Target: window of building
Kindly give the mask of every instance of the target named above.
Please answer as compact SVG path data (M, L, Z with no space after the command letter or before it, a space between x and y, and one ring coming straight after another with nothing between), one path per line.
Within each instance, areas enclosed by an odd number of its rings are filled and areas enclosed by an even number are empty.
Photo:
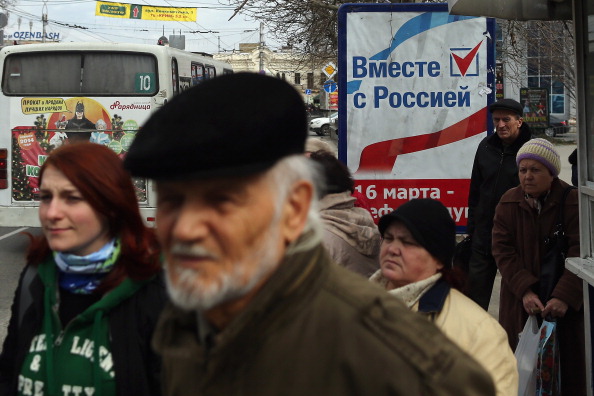
M561 114L563 119L567 117L568 110L566 104L566 95L564 82L566 78L563 65L567 63L567 56L564 50L564 41L566 40L562 30L556 29L550 25L555 22L546 22L532 21L527 23L527 28L529 32L527 46L527 86L530 88L546 88L549 93L549 108L551 114ZM550 34L557 31L558 36L551 37ZM549 24L546 30L542 28L544 23Z
M314 87L314 77L313 73L307 73L307 88L309 89L313 89Z
M299 85L300 83L301 85L301 74L299 73L295 73L294 82L294 83Z

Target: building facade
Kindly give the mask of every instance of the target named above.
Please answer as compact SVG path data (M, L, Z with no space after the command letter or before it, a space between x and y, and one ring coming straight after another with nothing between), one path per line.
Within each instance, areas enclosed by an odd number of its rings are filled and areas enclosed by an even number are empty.
M231 53L223 53L215 54L214 58L231 64L235 72L247 71L264 73L287 81L303 94L306 103L313 104L315 99L319 94L328 78L322 70L325 64L316 59L306 58L289 48L285 48L274 51L266 47L260 47L258 43L245 43L239 45L239 50Z

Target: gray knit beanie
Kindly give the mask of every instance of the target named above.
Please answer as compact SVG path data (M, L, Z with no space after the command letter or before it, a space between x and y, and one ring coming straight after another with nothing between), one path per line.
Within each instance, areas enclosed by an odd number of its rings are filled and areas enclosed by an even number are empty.
M559 154L554 147L548 140L540 138L536 138L528 141L521 147L516 156L516 162L519 167L520 160L527 159L532 159L537 161L544 165L549 170L553 177L557 177L560 171L561 163Z

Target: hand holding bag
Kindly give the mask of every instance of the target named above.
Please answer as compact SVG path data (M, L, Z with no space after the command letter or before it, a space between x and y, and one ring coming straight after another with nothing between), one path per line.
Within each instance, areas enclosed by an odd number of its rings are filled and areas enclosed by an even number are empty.
M560 358L557 336L556 321L550 321L544 320L540 330L540 340L538 350L536 384L536 396L561 396Z
M517 362L517 366L519 374L519 381L518 396L534 396L536 387L536 375L538 350L540 339L540 331L536 316L530 315L527 320L523 330L520 336L519 342L515 351L515 355Z

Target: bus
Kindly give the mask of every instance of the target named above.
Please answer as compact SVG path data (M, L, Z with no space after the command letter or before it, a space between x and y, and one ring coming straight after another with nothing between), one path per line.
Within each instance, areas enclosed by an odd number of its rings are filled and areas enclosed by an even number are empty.
M39 227L37 212L39 196L38 174L41 166L51 151L64 144L82 140L107 145L123 159L139 128L152 113L181 91L222 74L232 73L231 66L204 53L195 53L160 45L113 43L50 43L7 46L0 50L0 79L1 83L0 102L0 227ZM142 215L148 225L154 222L155 194L150 180L134 177L133 181Z

